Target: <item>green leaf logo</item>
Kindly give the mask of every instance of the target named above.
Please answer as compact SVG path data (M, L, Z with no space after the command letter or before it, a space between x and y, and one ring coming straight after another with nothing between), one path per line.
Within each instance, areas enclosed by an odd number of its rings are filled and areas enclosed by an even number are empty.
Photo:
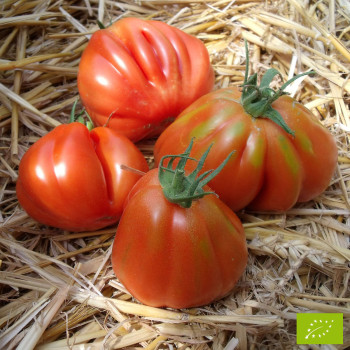
M305 313L301 314L297 314L297 344L343 344L343 314L325 313Z
M328 333L332 326L332 323L334 323L334 320L331 320L329 325L329 321L327 319L324 323L321 318L320 320L315 319L312 324L311 322L309 325L310 328L306 331L310 332L305 336L305 339L308 339L309 337L313 338L317 337L321 338L327 334L325 333Z

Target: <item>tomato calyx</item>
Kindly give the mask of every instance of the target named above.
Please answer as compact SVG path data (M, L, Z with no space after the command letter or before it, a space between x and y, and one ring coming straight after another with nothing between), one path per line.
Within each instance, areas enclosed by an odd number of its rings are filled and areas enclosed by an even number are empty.
M283 90L294 81L302 76L315 74L314 71L305 72L295 76L286 82L276 91L269 87L272 81L277 74L281 77L280 72L273 68L268 69L261 79L259 87L258 85L257 72L249 77L249 55L247 42L245 41L246 60L245 75L244 82L241 86L242 88L241 103L245 111L254 118L263 117L270 119L285 130L290 135L294 136L295 132L288 126L279 112L272 108L271 104L281 96L289 94Z
M206 191L202 188L209 183L224 167L234 152L233 150L220 165L214 170L209 170L200 175L199 173L203 167L204 163L213 144L205 151L199 161L196 159L189 156L193 145L193 138L184 153L177 155L167 155L162 157L159 164L159 171L158 175L160 183L163 189L164 196L171 202L179 205L184 208L190 208L193 200L197 200L207 195L212 194L216 195L215 192L210 191ZM196 168L188 175L185 174L185 167L188 160L196 161L198 164ZM174 161L179 158L181 158L174 170L173 168ZM170 159L167 166L163 166L166 159Z
M94 127L93 123L90 116L89 115L84 108L80 113L76 114L76 106L78 102L78 100L76 100L73 105L70 115L69 123L78 122L86 126L89 131L91 131ZM83 115L85 115L85 119L84 117Z

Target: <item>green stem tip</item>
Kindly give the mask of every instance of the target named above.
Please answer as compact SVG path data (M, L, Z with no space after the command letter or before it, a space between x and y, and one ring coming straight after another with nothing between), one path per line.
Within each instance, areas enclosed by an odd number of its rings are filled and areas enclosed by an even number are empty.
M73 105L70 115L69 123L78 122L86 126L90 132L94 127L93 123L91 119L91 118L88 113L84 110L77 114L76 113L76 108L78 101L79 100L76 100ZM83 115L85 115L85 119L84 117Z
M273 68L268 69L261 79L259 87L257 83L257 74L249 75L249 54L247 41L245 40L246 63L244 83L242 85L241 103L245 111L254 118L263 117L268 118L283 128L288 133L294 136L295 132L290 129L279 112L271 107L271 104L281 96L288 93L283 90L294 81L299 78L305 75L312 75L316 73L313 71L306 72L295 76L282 85L281 88L276 91L269 87L272 81L276 75L281 76L280 72Z
M199 199L209 194L216 194L213 192L207 192L202 188L206 185L222 170L234 152L233 150L222 163L214 170L210 170L206 171L200 175L199 174L203 167L212 145L205 151L199 161L191 157L190 154L193 144L193 138L184 153L177 155L167 155L162 157L160 161L159 170L158 174L160 183L163 189L164 196L171 202L179 205L185 208L189 208L192 204L193 200ZM188 175L185 174L185 167L188 160L192 160L198 162L197 167ZM180 159L174 170L173 164L176 159ZM166 159L170 159L166 167L164 164Z

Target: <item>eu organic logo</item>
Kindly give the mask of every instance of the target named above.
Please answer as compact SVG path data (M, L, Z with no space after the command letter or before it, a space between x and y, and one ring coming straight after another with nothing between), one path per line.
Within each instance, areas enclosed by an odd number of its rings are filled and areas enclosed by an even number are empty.
M325 313L301 313L297 315L297 344L343 344L343 314Z

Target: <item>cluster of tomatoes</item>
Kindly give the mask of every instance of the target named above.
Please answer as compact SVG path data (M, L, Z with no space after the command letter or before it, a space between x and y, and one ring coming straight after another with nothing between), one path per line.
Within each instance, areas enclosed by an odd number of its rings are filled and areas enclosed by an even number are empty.
M81 58L78 77L78 88L83 105L96 127L91 129L77 121L57 127L32 145L21 160L17 185L18 200L27 213L40 223L72 231L96 230L119 222L113 248L112 264L117 277L136 298L148 305L180 308L204 305L224 296L231 290L244 271L247 261L247 247L242 225L234 212L241 209L285 211L297 202L310 200L320 194L328 186L336 166L337 150L334 138L305 107L280 91L275 92L268 87L276 72L270 69L257 87L257 76L248 77L247 71L242 89L234 87L213 91L214 75L206 48L200 40L162 22L125 18L93 35ZM154 149L156 168L151 170L135 142L159 134Z

